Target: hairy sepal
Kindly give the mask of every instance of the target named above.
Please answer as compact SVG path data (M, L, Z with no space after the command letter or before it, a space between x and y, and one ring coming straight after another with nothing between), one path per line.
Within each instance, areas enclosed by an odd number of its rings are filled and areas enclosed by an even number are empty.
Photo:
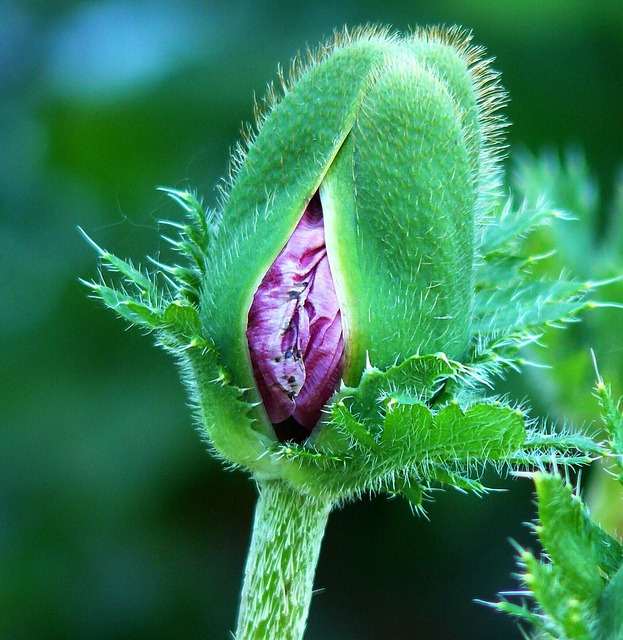
M327 247L343 319L347 347L344 380L351 385L362 375L367 350L377 365L384 368L412 354L442 351L459 358L467 351L471 319L475 227L481 193L493 166L492 105L501 102L501 95L478 50L469 45L469 36L458 30L421 30L402 39L378 30L363 30L339 36L287 85L282 98L272 102L237 162L224 200L223 223L207 261L211 276L201 291L200 314L211 340L221 348L223 361L243 387L254 387L244 330L248 310L258 285L293 231L311 197L320 189L327 229Z

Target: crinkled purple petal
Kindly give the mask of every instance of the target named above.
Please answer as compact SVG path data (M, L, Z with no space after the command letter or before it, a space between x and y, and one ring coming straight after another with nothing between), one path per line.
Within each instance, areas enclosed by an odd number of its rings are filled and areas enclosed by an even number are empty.
M269 418L275 425L291 417L311 431L320 418L322 408L337 387L341 373L344 347L340 312L326 249L322 211L319 195L315 194L288 242L268 271L254 296L248 318L247 336L254 373Z

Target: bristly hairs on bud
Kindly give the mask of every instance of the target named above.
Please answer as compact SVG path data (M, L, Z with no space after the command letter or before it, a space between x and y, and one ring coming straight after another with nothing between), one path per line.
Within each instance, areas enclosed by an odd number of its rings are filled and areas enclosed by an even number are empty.
M481 141L480 202L477 209L484 215L494 198L499 197L502 184L501 163L505 156L507 147L504 136L509 123L501 112L508 102L508 96L501 84L500 75L492 66L495 58L487 57L484 47L472 44L473 36L471 31L455 25L448 27L439 25L430 27L416 27L405 38L406 43L410 42L451 45L466 65L475 91L479 113ZM327 59L337 50L356 42L369 41L383 41L389 44L399 42L402 37L388 26L367 25L351 28L345 27L335 30L330 38L312 48L308 47L293 57L286 72L279 64L277 71L277 81L268 84L262 97L254 101L254 122L242 124L241 138L236 144L231 154L226 175L218 186L220 209L224 208L230 191L249 150L270 113L310 69Z

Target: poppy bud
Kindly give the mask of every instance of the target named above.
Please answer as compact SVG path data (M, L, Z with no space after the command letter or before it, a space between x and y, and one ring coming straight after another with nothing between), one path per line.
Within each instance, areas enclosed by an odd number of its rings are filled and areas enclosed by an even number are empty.
M477 221L483 198L493 181L490 107L478 90L494 77L478 61L479 53L460 31L428 30L403 38L368 30L338 39L286 84L281 100L274 100L260 120L258 130L236 162L224 204L222 226L208 255L208 272L214 275L205 283L200 308L202 323L235 381L262 401L255 418L277 425L279 439L300 439L319 422L322 408L341 382L356 387L368 362L382 370L412 355L441 352L460 360L470 344Z
M425 403L438 395L441 378L458 375L483 325L492 333L509 314L483 319L482 306L475 305L475 265L483 227L481 220L497 185L498 121L493 113L505 101L493 73L465 33L457 29L422 29L403 37L382 29L366 28L340 34L309 57L307 65L296 62L279 98L271 88L257 116L257 130L237 149L218 213L206 212L191 192L167 191L185 209L192 222L178 225L180 239L171 243L189 262L187 266L157 264L168 285L161 289L155 277L96 247L105 263L123 276L138 293L93 282L93 291L124 318L157 332L160 343L177 356L192 397L199 410L202 429L214 450L230 463L249 468L258 479L281 479L339 495L377 485L382 477L396 484L404 466L402 436L417 441L417 429L433 419ZM353 461L348 488L343 474L346 461ZM365 453L355 456L350 445L357 441ZM410 458L427 455L417 448Z

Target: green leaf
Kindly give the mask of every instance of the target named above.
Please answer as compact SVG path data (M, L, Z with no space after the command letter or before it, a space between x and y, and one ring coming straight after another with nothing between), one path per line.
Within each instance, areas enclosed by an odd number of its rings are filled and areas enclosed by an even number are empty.
M534 328L541 329L548 325L570 318L589 306L584 296L591 289L589 285L571 281L557 280L515 284L513 281L510 286L504 288L484 289L477 292L475 299L475 311L476 317L475 330L479 333L506 333L529 330Z
M107 262L112 268L120 273L129 282L133 283L143 295L149 296L153 296L155 289L154 284L149 277L140 270L132 265L131 262L123 260L105 251L101 256L102 261Z
M472 492L478 494L484 493L487 488L478 481L470 478L463 475L438 466L431 468L430 474L431 478L437 481L462 491Z
M401 495L409 501L413 507L417 509L421 508L424 494L422 487L415 479L409 477L407 478L399 478L394 481L393 486L387 488L387 491L392 494Z
M616 539L610 535L595 523L591 521L592 530L591 535L595 552L595 557L600 568L609 580L623 565L623 545Z
M621 640L623 637L623 567L621 567L611 580L604 590L599 606L598 626L600 640Z
M538 207L532 208L520 207L517 211L512 211L512 202L509 198L500 215L484 227L485 232L481 246L481 253L485 255L516 250L527 235L553 217L560 217L558 213L546 207Z
M100 297L106 306L115 311L118 315L134 324L142 326L152 330L161 328L163 324L162 315L160 311L137 300L122 290L115 289L102 284L94 283L85 283L92 289L96 295Z
M214 345L204 340L199 340L192 343L178 353L192 376L187 382L201 413L200 427L215 450L231 464L239 464L265 477L270 477L273 464L268 454L275 442L274 431L260 431L266 422L253 419L254 404L246 401L243 391L231 382L231 375L219 361L217 350ZM171 305L167 311L174 312Z
M144 325L156 329L162 327L162 316L161 312L145 305L129 299L125 304L129 312L142 320Z
M609 436L612 452L618 455L623 455L623 413L618 403L613 400L611 388L605 384L599 375L595 390L596 394L602 409L602 418Z
M527 439L524 445L525 457L523 464L535 465L551 461L554 455L558 464L589 464L592 460L591 456L602 456L606 454L605 448L591 437L582 433L564 430L560 432L552 432L542 429L540 430L529 430Z
M378 444L371 434L362 423L357 420L341 401L332 406L332 417L338 429L340 429L356 443L365 448L369 449L378 450Z
M199 225L198 231L201 233L201 240L207 239L208 232L207 221L202 204L193 193L185 190L178 190L159 186L159 190L166 194L180 205L187 213L193 222ZM194 241L196 239L190 238Z
M431 399L442 387L443 381L462 370L462 366L449 360L442 354L415 356L408 358L398 365L393 366L384 371L369 367L365 371L357 388L347 388L340 391L339 398L356 418L368 426L374 425L378 428L382 422L385 411L384 399L399 390L402 398L411 397L425 402Z
M525 426L523 416L514 409L505 405L484 403L473 405L464 412L457 403L450 404L435 415L431 414L429 409L421 403L406 404L397 402L388 406L388 410L383 429L391 435L386 438L394 444L404 448L404 454L422 461L428 459L436 461L475 460L482 462L489 460L501 460L522 446L525 439Z
M99 255L102 262L106 263L111 269L120 273L129 282L137 287L141 294L150 298L155 294L155 286L152 280L144 273L129 262L119 258L103 249L98 245L79 227L79 230L88 243L94 248Z
M405 454L418 456L424 453L422 446L424 442L421 438L434 433L433 416L430 409L424 404L416 400L408 401L404 399L400 401L393 399L386 403L387 412L383 422L380 440L382 446L387 450L399 450ZM413 450L417 447L417 452Z
M542 640L546 637L556 638L560 638L558 625L555 626L542 616L533 612L525 605L517 605L505 600L503 600L492 605L496 610L514 617L531 625L536 630L540 630L547 634ZM486 602L482 604L490 604Z
M201 324L197 310L193 307L177 301L168 305L164 313L164 321L167 326L167 330L178 337L185 339L189 342L203 335Z
M557 565L540 563L530 552L524 552L521 558L526 568L523 580L532 592L534 597L541 607L559 627L558 629L547 623L543 626L554 638L562 640L597 640L591 631L593 624L591 613L586 605L582 601L577 599L565 580L561 578L561 571Z
M574 495L572 488L569 484L565 484L560 476L541 473L537 473L534 477L538 498L539 525L537 531L540 539L553 563L558 569L568 588L579 600L592 604L596 603L601 595L604 584L600 574L593 536L593 526L579 498Z
M499 256L494 259L486 259L481 263L477 265L475 272L476 286L476 290L506 287L509 282L515 281L521 269L525 267L531 262L522 256Z

